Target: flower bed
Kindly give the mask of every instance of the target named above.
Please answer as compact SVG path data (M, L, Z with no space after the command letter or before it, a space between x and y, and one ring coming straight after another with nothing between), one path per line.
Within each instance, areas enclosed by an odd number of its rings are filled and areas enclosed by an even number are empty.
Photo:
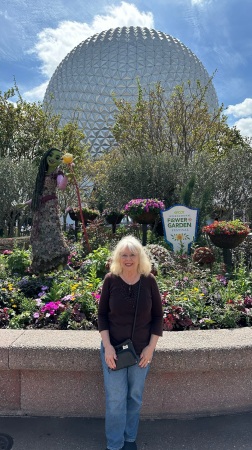
M69 263L75 270L64 270L48 274L41 277L30 275L27 270L29 266L29 251L16 250L0 255L0 328L25 329L47 329L84 330L97 329L97 310L103 278L109 269L108 260L111 252L105 247L100 247L88 255L84 255L82 247L72 245ZM239 266L234 272L230 281L221 271L214 269L203 270L193 263L192 259L185 255L175 255L160 245L146 245L146 250L151 257L153 270L156 275L161 294L164 313L164 330L175 331L202 329L233 328L252 325L252 274L243 266ZM24 272L22 276L18 271Z

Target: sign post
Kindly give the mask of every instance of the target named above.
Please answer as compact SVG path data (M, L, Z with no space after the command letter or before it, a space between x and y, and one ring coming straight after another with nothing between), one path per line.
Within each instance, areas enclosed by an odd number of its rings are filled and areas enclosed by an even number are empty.
M163 224L164 234L165 239L175 253L181 252L182 253L190 253L190 249L191 245L195 240L198 226L198 209L189 208L183 205L176 205L164 211L161 211L161 215Z

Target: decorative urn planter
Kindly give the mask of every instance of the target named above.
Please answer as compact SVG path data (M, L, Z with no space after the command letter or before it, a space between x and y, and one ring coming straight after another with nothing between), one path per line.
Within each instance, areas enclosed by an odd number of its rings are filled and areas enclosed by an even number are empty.
M218 247L223 248L232 249L238 246L246 239L247 235L238 235L240 234L234 235L221 234L211 235L210 233L209 237L213 244Z

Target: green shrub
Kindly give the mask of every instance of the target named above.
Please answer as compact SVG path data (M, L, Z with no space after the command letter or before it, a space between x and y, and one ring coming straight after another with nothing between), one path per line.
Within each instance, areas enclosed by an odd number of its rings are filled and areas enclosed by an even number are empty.
M12 274L14 274L23 275L27 270L31 263L30 256L30 252L27 250L20 249L16 248L17 249L14 249L13 253L8 256L6 264L8 269L10 270Z

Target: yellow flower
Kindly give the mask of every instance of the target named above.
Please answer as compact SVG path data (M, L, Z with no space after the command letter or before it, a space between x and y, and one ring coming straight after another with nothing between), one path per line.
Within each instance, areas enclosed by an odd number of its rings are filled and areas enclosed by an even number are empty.
M13 285L12 284L8 284L8 288L10 291L13 290Z
M73 161L73 155L70 153L65 153L62 158L63 162L66 164L71 164Z
M177 234L176 236L176 240L183 240L183 234Z
M199 291L199 289L195 287L192 289L195 291Z
M13 308L16 308L18 306L15 304L14 303Z
M79 285L79 283L75 283L77 284L73 284L71 287L71 291L74 292L77 288Z

